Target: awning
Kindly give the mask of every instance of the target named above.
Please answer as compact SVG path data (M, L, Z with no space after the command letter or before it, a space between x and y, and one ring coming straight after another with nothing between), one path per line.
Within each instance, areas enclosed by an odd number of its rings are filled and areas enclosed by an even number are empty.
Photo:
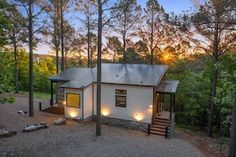
M157 92L160 93L171 93L169 94L173 93L176 93L177 87L179 83L179 81L175 80L164 80L164 82L163 80L159 86L158 85Z

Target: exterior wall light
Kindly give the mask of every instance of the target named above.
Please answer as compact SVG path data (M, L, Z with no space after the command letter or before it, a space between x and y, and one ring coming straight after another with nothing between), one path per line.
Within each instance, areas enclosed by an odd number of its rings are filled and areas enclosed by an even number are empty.
M71 118L74 118L78 116L78 112L73 111L69 111L68 114Z
M62 104L65 105L66 105L66 101L63 101Z
M101 112L103 116L107 116L110 115L110 110L108 109L102 109L102 111Z
M134 118L138 121L140 121L144 119L144 117L142 113L135 113Z

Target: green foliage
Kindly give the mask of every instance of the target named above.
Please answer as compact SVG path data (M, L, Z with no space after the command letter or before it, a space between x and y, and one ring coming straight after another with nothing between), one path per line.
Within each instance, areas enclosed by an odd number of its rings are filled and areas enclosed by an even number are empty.
M221 72L221 76L220 74L219 79L220 77L217 89L217 95L215 100L217 105L216 107L217 111L216 120L218 130L219 129L224 131L225 133L225 130L228 130L227 134L228 132L229 134L229 130L232 120L232 114L233 94L234 94L236 87L236 55L234 54L231 55L226 57L224 56L221 63L217 65L217 67Z
M7 44L7 34L8 30L10 30L11 29L10 20L7 15L8 3L7 4L6 0L0 0L0 47L5 46L3 45Z
M209 79L204 75L207 75L203 72L198 74L194 74L193 72L188 71L183 74L181 82L179 86L177 96L176 95L177 101L177 108L179 112L176 115L176 121L186 125L197 126L201 127L199 128L203 128L207 125L205 123L207 119L207 114L209 95L210 88L210 84Z
M0 103L10 103L14 101L14 99L6 96L6 93L12 92L14 90L12 82L13 82L13 75L12 70L13 72L12 63L8 61L10 61L12 57L13 56L5 51L0 51L0 67L1 71L0 76Z
M50 82L48 78L51 76L56 74L56 66L55 66L53 58L47 57L43 58L39 58L38 62L35 55L34 68L34 90L40 92L49 92L50 90ZM20 49L18 52L18 58L19 70L19 74L20 90L26 91L28 90L29 74L29 58L28 53L26 53L24 49Z
M191 62L182 60L175 63L170 68L171 75L168 76L172 79L176 79L180 80L180 84L177 91L176 99L177 110L176 117L176 121L178 124L190 126L197 127L201 129L205 129L207 122L207 118L209 108L211 76L211 72L213 68L218 68L220 74L218 83L217 88L217 95L215 100L216 104L216 114L214 120L214 128L216 132L223 131L227 135L228 135L231 122L232 109L233 93L236 88L236 55L232 53L231 55L223 56L221 62L216 65L208 61L204 58L199 58Z

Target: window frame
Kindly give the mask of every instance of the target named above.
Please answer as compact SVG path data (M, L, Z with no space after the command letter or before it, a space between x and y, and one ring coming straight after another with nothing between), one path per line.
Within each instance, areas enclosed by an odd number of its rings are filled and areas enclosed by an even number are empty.
M66 92L66 107L77 108L79 108L80 110L81 106L81 93L67 92ZM67 95L70 95L68 94L78 95L79 97L79 103L78 107L68 105L68 104L67 101L68 103L67 99L68 101L68 96Z
M125 89L115 89L115 106L118 107L126 108L127 106L127 90ZM122 97L126 99L124 101L118 101L118 97ZM120 103L118 102L124 102L124 105L120 105ZM122 92L117 92L119 91L124 91Z

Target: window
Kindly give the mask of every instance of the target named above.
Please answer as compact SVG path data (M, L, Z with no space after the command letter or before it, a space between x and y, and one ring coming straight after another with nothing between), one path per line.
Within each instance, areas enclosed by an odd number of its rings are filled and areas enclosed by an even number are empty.
M116 95L116 101L115 99L116 103L116 106L119 107L126 107L126 101L127 103L126 97L127 91L126 90L116 89L115 93Z
M71 107L80 108L80 94L72 93L66 93L66 105L67 107Z

